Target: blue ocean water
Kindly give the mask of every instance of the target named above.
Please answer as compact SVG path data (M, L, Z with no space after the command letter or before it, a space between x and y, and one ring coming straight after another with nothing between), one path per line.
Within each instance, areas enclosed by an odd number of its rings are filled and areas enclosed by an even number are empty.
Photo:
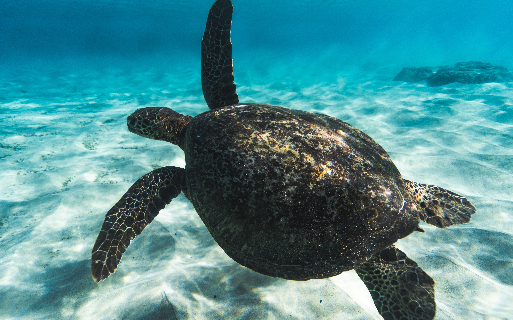
M115 274L97 285L90 277L90 252L106 213L140 175L166 165L185 166L184 155L176 146L135 136L126 130L126 116L141 106L165 106L192 116L207 110L201 91L199 46L211 1L113 1L59 0L49 1L0 1L0 248L0 319L139 319L380 319L367 290L352 271L330 279L296 282L262 276L233 262L217 245L183 194L173 201L130 246ZM441 230L422 223L425 233L414 233L396 244L436 281L437 319L513 319L513 162L513 83L452 84L441 87L391 81L403 67L441 66L471 60L487 62L513 69L512 3L505 1L322 1L234 1L232 36L235 81L241 102L261 102L328 114L349 123L369 134L386 149L405 179L437 185L466 196L478 208L470 223Z

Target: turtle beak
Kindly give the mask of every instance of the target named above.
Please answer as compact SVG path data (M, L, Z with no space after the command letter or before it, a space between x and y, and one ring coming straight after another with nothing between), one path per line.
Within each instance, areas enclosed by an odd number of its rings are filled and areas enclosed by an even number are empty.
M127 117L127 126L129 131L138 135L148 138L155 139L155 136L158 131L159 115L159 111L161 108L148 107L150 108L137 109L134 113Z

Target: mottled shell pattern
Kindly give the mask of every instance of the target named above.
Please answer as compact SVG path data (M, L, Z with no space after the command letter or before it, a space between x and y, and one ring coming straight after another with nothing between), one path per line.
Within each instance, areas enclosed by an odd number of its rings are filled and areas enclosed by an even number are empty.
M353 268L370 257L416 229L419 219L409 194L405 192L402 178L386 152L366 134L344 122L328 116L263 104L240 104L206 112L193 118L188 125L181 145L186 155L186 185L187 195L217 243L236 261L258 272L272 276L299 280L328 277Z

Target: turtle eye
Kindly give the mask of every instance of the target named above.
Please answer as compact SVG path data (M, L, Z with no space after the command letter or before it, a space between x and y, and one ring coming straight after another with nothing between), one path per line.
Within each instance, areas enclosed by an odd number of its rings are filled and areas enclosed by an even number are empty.
M140 127L145 128L150 128L152 126L152 122L151 121L147 119L143 119L142 122L142 126Z
M127 120L127 126L129 130L130 131L139 135L142 135L146 137L151 133L154 126L154 122L146 118L143 118L135 116L130 116Z

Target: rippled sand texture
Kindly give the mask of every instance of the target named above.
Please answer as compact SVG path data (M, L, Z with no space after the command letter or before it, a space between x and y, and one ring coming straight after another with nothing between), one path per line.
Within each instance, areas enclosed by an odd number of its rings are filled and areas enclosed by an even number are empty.
M37 319L63 318L84 319L145 318L200 319L380 319L365 288L352 271L330 279L297 282L271 278L252 272L229 259L213 240L190 204L182 195L175 199L131 245L115 274L97 285L90 276L90 252L106 212L140 176L156 168L167 165L184 166L184 155L177 146L141 138L126 130L126 116L141 106L166 106L193 116L206 110L195 65L142 71L128 68L81 69L66 71L44 67L16 72L0 71L0 247L0 309L4 318ZM478 209L471 223L442 230L422 223L425 233L417 233L399 241L398 246L436 280L437 319L513 319L513 161L513 93L511 84L458 85L434 88L390 81L400 68L365 70L355 68L318 74L316 66L298 70L294 64L308 65L309 61L292 61L289 66L261 65L256 61L254 65L239 63L236 79L241 102L260 102L325 113L343 120L365 131L386 149L405 178L446 188L467 196Z

